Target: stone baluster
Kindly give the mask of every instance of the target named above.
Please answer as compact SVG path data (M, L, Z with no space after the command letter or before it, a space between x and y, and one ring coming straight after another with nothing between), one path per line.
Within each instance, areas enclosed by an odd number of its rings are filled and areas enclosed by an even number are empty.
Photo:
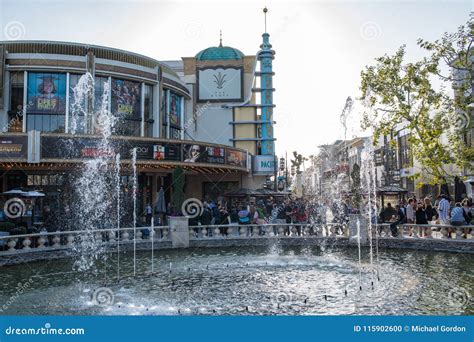
M440 233L442 238L447 238L448 236L448 230L447 228L443 226L442 228L441 226Z
M56 234L56 236L55 234L52 240L53 244L52 248L53 247L56 247L54 248L60 247L60 240L61 242L60 236Z
M108 241L111 242L115 242L116 238L115 237L115 232L113 231L109 231L108 234Z
M206 227L203 227L201 231L202 238L207 238L208 230Z
M215 227L214 230L214 236L217 237L222 237L221 232L219 227Z
M124 241L128 241L130 236L129 232L127 231L129 230L124 230L126 231L123 231L121 235L122 235L122 240Z
M143 238L143 234L141 230L142 229L136 229L135 231L136 235L136 239L139 240L141 240Z
M30 248L31 243L31 239L29 237L25 237L27 238L24 238L23 243L23 249L30 249L31 247Z
M195 239L196 237L196 233L194 229L195 228L190 228L189 231L189 235L190 239Z
M348 225L345 225L343 228L343 233L344 237L349 238L350 236L350 229Z
M330 225L329 229L328 236L332 237L336 235L336 232L335 225Z
M455 235L456 235L455 239L458 240L462 239L463 232L463 228L459 227L455 227Z
M67 244L65 245L69 246L72 246L74 241L74 236L71 234L70 233L67 237L66 242L67 240Z
M234 229L232 226L229 226L227 230L227 237L229 237L233 235Z
M282 226L278 226L278 231L277 229L278 235L279 236L285 235L284 234L284 230L286 229Z
M169 231L168 233L168 228L163 228L162 233L162 237L163 235L162 239L167 239L168 237Z
M432 235L433 231L431 226L428 226L425 231L426 237L427 238L432 238Z
M397 226L398 230L398 237L402 238L404 237L405 229L405 225L401 224Z
M102 233L98 232L96 232L94 236L95 236L95 241L98 242L102 242Z
M7 244L9 248L8 250L11 251L15 251L16 243L17 245L17 240L15 239L9 239Z
M45 248L46 238L45 236L41 235L38 240L38 244L37 248Z

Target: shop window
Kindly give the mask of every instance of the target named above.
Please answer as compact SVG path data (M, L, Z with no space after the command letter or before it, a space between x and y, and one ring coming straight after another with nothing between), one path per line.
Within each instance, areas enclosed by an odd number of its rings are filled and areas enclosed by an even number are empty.
M24 80L24 72L11 72L9 81L10 85L10 105L8 113L8 132L22 132L23 124L23 120Z

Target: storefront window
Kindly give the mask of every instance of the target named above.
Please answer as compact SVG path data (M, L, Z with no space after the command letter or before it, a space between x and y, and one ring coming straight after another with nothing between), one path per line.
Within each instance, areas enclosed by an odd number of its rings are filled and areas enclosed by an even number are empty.
M141 84L137 82L117 79L112 79L112 113L118 118L115 128L115 134L119 135L134 136L140 136L141 130Z
M23 72L11 72L9 81L10 85L10 105L8 113L8 132L21 132L23 125L23 114L24 74Z
M27 108L27 130L37 130L51 132L64 132L65 125L66 81L66 74L44 73L33 73L28 73Z
M145 136L152 137L153 135L153 122L154 124L153 115L153 86L149 85L145 85L144 102L144 112L145 128L144 132Z

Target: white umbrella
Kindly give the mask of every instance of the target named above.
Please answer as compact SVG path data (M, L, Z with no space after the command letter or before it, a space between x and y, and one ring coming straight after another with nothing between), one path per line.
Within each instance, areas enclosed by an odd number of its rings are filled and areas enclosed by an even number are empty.
M44 193L37 191L29 191L24 195L22 196L29 197L44 197L45 195Z
M20 189L13 189L6 192L1 193L1 195L21 196L25 196L28 192L24 191Z

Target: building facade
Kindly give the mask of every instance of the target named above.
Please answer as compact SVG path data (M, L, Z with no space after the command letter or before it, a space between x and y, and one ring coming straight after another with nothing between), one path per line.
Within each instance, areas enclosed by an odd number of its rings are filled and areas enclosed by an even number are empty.
M268 176L273 174L273 164L258 168L262 153L262 141L271 141L262 136L261 126L268 121L273 126L271 112L266 114L264 123L256 99L260 52L255 55L246 56L237 49L220 45L203 50L195 56L176 61L160 62L152 58L121 50L106 47L64 42L34 41L0 41L0 185L2 191L18 188L40 189L53 196L60 191L73 169L85 161L95 157L120 155L125 177L132 158L131 151L136 148L140 204L155 203L158 190L163 187L168 201L172 190L171 172L179 165L186 171L185 192L187 197L215 200L226 192L244 187L254 189L260 188ZM98 124L101 110L111 113L114 121L109 151L101 150L101 132ZM274 163L273 148L269 157Z

